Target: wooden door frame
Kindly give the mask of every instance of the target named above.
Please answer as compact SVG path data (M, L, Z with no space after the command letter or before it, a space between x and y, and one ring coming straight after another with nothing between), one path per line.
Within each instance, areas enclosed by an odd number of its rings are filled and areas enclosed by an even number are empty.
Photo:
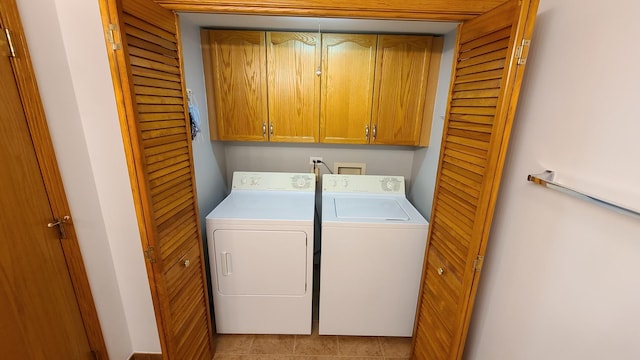
M215 13L315 17L360 18L373 19L402 20L437 21L464 21L486 13L508 1L516 0L432 0L428 1L412 0L395 0L373 3L366 0L355 0L347 3L343 3L337 0L306 0L303 6L296 0L186 0L152 0L169 10L202 13ZM490 224L493 216L493 208L496 198L500 180L500 171L488 185L494 189L492 193L492 204L484 219L485 224ZM477 289L477 273L471 289L475 295ZM456 41L456 48L459 43L459 37ZM500 161L504 161L503 154ZM486 240L482 246L486 247ZM470 313L464 315L469 317Z
M11 35L16 55L10 59L29 130L51 208L54 217L60 218L71 214L47 124L45 113L40 96L33 67L28 50L26 39L15 0L0 0L0 24L11 31ZM66 239L61 240L61 244L89 344L92 351L96 354L98 359L109 359L108 354L79 245L73 222L65 224Z
M317 17L363 18L380 19L409 20L454 21L463 21L485 13L507 1L503 0L394 0L378 2L371 2L367 0L353 0L349 2L345 2L338 0L307 0L303 2L295 0L167 0L152 0L168 9L176 11L211 13L228 13L262 15L277 15Z

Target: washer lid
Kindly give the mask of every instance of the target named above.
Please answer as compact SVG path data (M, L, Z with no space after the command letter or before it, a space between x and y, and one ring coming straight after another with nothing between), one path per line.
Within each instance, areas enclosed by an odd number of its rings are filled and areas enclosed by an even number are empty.
M390 198L376 198L354 197L340 197L334 199L336 218L364 219L393 220L406 221L410 219L409 215L403 209L396 199Z

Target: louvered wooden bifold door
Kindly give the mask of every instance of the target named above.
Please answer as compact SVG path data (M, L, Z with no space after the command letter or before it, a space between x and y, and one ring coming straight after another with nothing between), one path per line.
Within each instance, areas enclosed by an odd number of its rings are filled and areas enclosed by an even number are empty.
M116 43L120 37L119 49L114 50L112 59L120 77L116 92L121 91L118 104L143 247L147 254L147 266L164 359L211 359L213 355L212 333L203 260L203 252L197 206L189 124L184 95L185 91L181 65L177 19L174 13L160 7L149 0L122 0L115 5L111 2L109 12L113 23L117 24Z
M425 264L421 297L419 302L413 352L414 358L431 360L460 359L462 355L498 191L505 156L528 50L528 46L518 49L525 39L531 39L538 0L509 1L509 2L483 15L463 23L459 29L456 61L445 126L429 233L429 242Z

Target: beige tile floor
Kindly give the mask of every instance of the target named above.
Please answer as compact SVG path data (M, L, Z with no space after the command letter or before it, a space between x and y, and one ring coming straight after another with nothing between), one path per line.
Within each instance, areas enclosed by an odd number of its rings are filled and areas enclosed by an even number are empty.
M214 360L256 360L295 359L299 360L306 359L312 360L331 359L386 359L409 359L411 343L411 338L378 337L337 336L318 335L317 328L317 323L314 322L312 335L216 335L216 353Z

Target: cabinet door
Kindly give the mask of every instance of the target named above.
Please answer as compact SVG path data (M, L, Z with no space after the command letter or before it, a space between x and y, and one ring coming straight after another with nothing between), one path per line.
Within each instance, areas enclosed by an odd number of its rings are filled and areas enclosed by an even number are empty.
M189 124L185 101L185 91L177 19L177 15L148 0L127 0L111 1L103 0L102 5L104 20L114 23L120 32L121 46L109 53L120 121L141 238L146 254L146 264L161 345L164 359L211 359L213 355L213 336L203 258L202 238L200 229Z
M314 33L274 32L267 32L266 37L267 49L269 138L270 142L317 142L319 126L320 86L320 75L315 73L319 70L320 62L320 42L319 35Z
M267 113L265 33L260 31L210 30L202 33L208 34L210 45L210 54L212 66L212 77L216 111L215 111L219 140L258 141L266 141Z
M371 144L419 145L425 103L425 99L430 66L433 37L427 36L379 35L377 48L373 112L371 140Z
M322 34L322 69L320 131L320 143L365 144L369 142L373 85L375 65L376 35L366 34Z

